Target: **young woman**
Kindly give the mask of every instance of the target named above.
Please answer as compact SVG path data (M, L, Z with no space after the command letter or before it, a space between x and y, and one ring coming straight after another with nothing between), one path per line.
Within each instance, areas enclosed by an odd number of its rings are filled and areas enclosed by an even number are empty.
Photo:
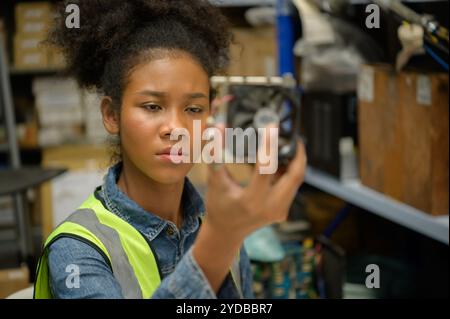
M210 77L226 67L229 59L228 52L231 37L225 18L205 0L96 0L70 0L80 7L81 28L77 29L66 28L64 5L49 39L63 48L71 74L76 77L82 87L95 88L102 94L101 108L105 129L118 140L118 162L109 169L102 185L64 222L47 239L38 267L34 294L37 298L252 298L252 277L248 258L242 245L244 238L258 228L285 219L292 201L303 180L306 162L304 149L300 142L296 156L282 175L260 175L257 163L249 185L243 188L234 181L223 165L209 168L208 189L204 203L186 176L193 164L174 164L168 155L175 142L169 139L174 128L185 128L192 135L193 120L201 120L203 130L210 112Z

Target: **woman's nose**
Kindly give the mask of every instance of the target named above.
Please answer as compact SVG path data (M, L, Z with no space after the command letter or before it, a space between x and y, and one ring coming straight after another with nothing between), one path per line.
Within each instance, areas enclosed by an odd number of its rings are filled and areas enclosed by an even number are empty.
M166 117L164 118L164 122L162 126L161 127L160 134L161 138L170 138L171 135L174 130L178 128L184 128L180 114L177 113L179 112L173 112L173 111L168 113Z

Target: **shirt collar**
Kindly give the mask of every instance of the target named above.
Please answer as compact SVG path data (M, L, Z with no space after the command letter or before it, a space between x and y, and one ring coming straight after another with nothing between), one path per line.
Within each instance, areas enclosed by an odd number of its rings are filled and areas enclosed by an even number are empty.
M169 222L152 213L145 210L132 200L118 188L117 183L122 167L122 163L118 163L110 168L105 176L103 185L100 191L107 209L129 223L145 235L152 241L165 227ZM187 177L185 177L183 191L181 200L184 214L183 223L180 231L186 233L193 233L199 226L199 218L203 215L205 210L202 198Z

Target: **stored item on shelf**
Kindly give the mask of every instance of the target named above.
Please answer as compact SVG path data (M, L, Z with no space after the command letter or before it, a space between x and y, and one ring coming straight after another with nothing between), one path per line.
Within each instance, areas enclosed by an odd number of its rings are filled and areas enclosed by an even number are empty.
M39 120L40 127L38 135L38 141L40 146L53 146L70 143L77 143L84 140L84 129L83 125L85 120L84 116L83 101L82 93L78 86L77 82L73 78L55 77L41 77L33 79L32 90L35 96L35 102Z
M74 78L50 77L38 77L33 79L32 86L32 91L34 95L38 95L42 92L46 92L51 91L55 92L62 91L74 91L79 89L77 82Z
M16 68L21 69L38 69L47 68L49 63L48 47L41 43L45 39L46 35L42 33L31 34L21 33L17 33L14 37L14 64Z
M84 114L84 118L86 131L86 138L88 142L95 144L104 143L108 136L108 134L103 124L101 112L100 110L101 100L98 94L92 92L84 91L83 94Z
M63 125L59 126L40 127L38 134L38 142L41 147L46 147L57 146L65 144L77 143L82 142L84 138L83 129L80 125Z
M449 211L449 154L448 150L449 144L449 87L448 74L421 74L410 72L400 73L400 92L401 96L400 105L403 113L404 155L403 161L404 177L404 186L403 201L421 210L429 212L433 215L448 215Z
M30 50L21 52L15 51L14 58L14 64L17 69L43 69L48 67L48 56L45 51L38 49Z
M425 212L435 215L447 215L449 210L448 190L449 174L449 160L448 145L449 141L448 84L448 74L435 73L395 72L391 67L380 65L365 65L362 69L359 81L359 104L358 111L359 117L360 167L361 181L365 185Z
M47 2L27 2L25 3L18 3L15 7L15 22L16 24L14 40L14 64L17 69L43 69L48 68L52 63L49 47L40 43L47 38L47 34L50 27L53 13L51 3Z
M356 145L357 147L357 102L355 93L335 93L327 91L303 92L304 101L302 109L302 125L306 142L306 147L309 165L324 171L342 180L350 180L358 177Z
M29 279L29 271L26 266L22 266L17 268L4 269L0 269L0 299L5 298L18 291L26 288L30 286Z
M44 33L48 31L51 22L52 16L52 5L48 2L40 2L32 3L21 3L17 4L15 8L16 28L16 33Z
M255 261L266 262L274 262L281 261L285 257L285 253L283 248L272 226L267 226L259 229L254 232L247 237L244 242L245 248L250 259Z
M17 28L17 32L23 34L38 34L47 33L49 30L50 26L49 22L45 21L25 21L21 23L19 23Z
M32 34L20 33L16 33L14 37L14 46L15 50L21 51L28 50L34 50L42 48L44 49L45 47L42 43L46 38L46 34L44 33Z
M32 121L25 123L21 124L17 124L17 133L19 144L20 146L25 147L32 148L37 147L38 143L38 126L36 122L37 121Z
M110 159L107 145L88 145L80 144L78 145L66 145L44 149L42 153L42 167L64 167L69 170L62 176L42 185L40 195L40 210L42 213L42 237L47 238L51 231L71 214L89 194L93 192L97 186L101 185L103 177L109 165Z
M72 126L78 126L82 124L84 120L82 102L82 94L75 80L71 78L53 77L45 77L43 78L35 78L33 81L33 92L35 96L36 106L38 112L40 125L46 128L54 126L60 129L63 125Z
M15 17L17 22L24 21L49 21L52 16L52 6L50 2L24 2L16 4L15 9Z
M276 35L275 28L271 27L256 27L254 28L233 28L234 42L230 49L231 57L230 65L227 73L231 75L250 76L273 76L277 74L276 65L277 48L276 43Z

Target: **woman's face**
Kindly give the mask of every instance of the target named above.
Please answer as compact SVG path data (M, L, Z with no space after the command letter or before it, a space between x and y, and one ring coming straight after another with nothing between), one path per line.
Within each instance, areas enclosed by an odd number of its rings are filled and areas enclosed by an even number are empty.
M128 78L128 83L124 91L120 116L120 134L123 158L133 165L148 177L157 182L167 184L182 181L192 166L192 155L189 163L174 164L168 155L163 155L165 149L174 145L178 141L169 139L171 132L176 128L186 128L190 135L190 153L192 154L194 120L200 120L201 133L205 128L210 109L209 92L210 88L208 75L198 63L187 54L182 54L176 57L168 57L151 61L135 68Z

